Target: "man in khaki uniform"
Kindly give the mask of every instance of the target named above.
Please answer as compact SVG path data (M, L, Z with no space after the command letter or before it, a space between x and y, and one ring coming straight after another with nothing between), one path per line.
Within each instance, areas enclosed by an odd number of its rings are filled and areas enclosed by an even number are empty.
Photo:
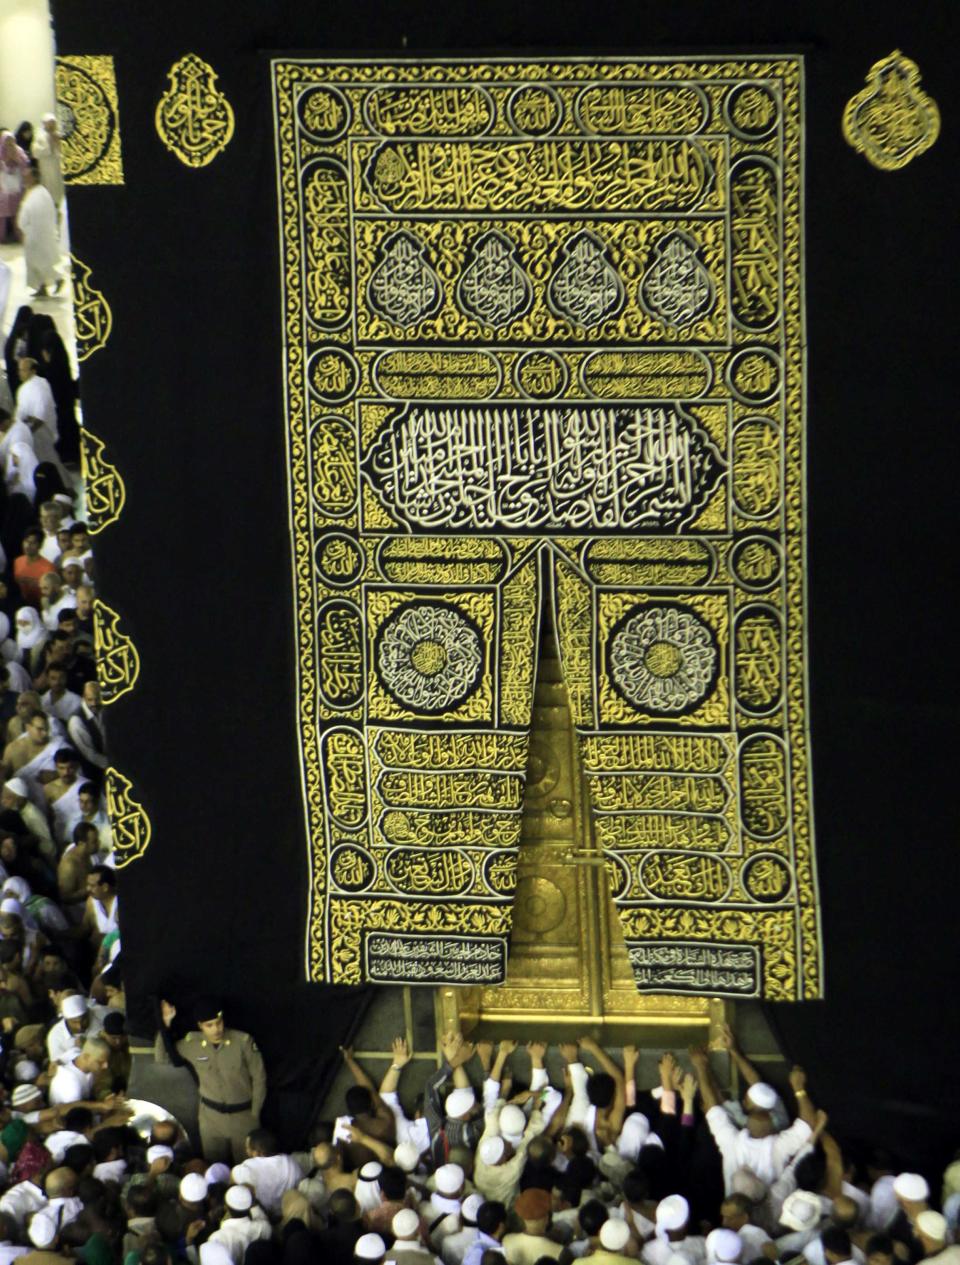
M197 1080L199 1097L198 1120L203 1156L210 1163L221 1161L239 1163L246 1157L245 1141L248 1134L259 1126L259 1117L267 1089L263 1060L250 1034L224 1027L222 1011L215 1002L203 998L195 1008L199 1032L190 1032L181 1040L174 1042L168 1029L177 1012L175 1005L161 1000L162 1027L156 1038L155 1057L157 1062L189 1066Z

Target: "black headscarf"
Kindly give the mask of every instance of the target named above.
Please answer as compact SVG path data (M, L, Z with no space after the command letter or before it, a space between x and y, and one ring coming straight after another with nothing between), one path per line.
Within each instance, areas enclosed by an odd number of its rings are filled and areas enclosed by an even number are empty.
M10 391L15 396L20 383L17 361L20 354L27 354L27 332L29 323L34 314L31 306L26 305L19 307L4 346L4 357Z
M41 337L38 364L38 373L49 381L56 408L59 437L56 445L63 462L79 462L80 451L79 446L80 436L76 416L77 384L73 377L66 349L59 332L55 329L46 331Z

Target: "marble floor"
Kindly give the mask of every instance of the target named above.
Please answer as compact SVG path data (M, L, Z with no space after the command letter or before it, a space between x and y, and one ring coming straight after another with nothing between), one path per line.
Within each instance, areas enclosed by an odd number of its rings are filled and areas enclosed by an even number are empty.
M5 306L0 311L0 327L4 342L18 310L24 304L31 306L35 312L47 313L52 316L76 369L76 353L69 255L64 254L59 269L65 281L58 295L38 299L32 298L26 282L26 272L22 246L18 243L0 243L0 261L10 269L9 289Z

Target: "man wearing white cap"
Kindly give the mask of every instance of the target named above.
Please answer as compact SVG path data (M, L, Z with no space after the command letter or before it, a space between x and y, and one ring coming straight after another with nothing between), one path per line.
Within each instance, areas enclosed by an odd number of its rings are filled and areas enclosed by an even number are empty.
M71 1053L76 1051L86 1038L99 1035L102 1027L101 1018L95 1011L91 1011L86 998L80 994L76 993L66 996L61 1005L61 1019L52 1026L47 1035L47 1050L50 1061L54 1063L65 1061Z
M500 1201L509 1207L516 1195L530 1142L546 1127L539 1105L534 1108L528 1120L516 1104L505 1104L502 1098L497 1098L493 1106L486 1111L484 1129L477 1150L474 1172L474 1185L487 1199Z
M423 1247L420 1235L420 1220L416 1212L408 1208L397 1211L391 1221L391 1230L394 1237L394 1243L387 1253L385 1265L437 1265L438 1257Z
M71 1104L91 1100L95 1076L109 1066L109 1048L100 1038L87 1038L77 1054L59 1065L50 1084L49 1099L51 1105Z
M463 1265L465 1253L476 1237L477 1214L484 1201L481 1195L474 1193L463 1200L460 1213L461 1229L444 1237L440 1252L444 1265Z
M426 1238L431 1247L439 1251L446 1237L460 1229L460 1216L465 1177L463 1169L458 1164L448 1163L439 1167L434 1174L434 1190L429 1200L420 1206L419 1212L426 1229Z
M588 1260L594 1265L636 1265L637 1256L626 1252L635 1246L635 1241L632 1241L630 1228L625 1221L618 1218L610 1218L599 1228L599 1247L589 1255Z
M266 1240L272 1238L272 1228L269 1221L262 1211L255 1206L252 1192L247 1185L233 1185L226 1192L224 1200L226 1209L224 1218L219 1228L209 1237L208 1241L220 1244L229 1252L233 1265L242 1265L246 1250L250 1243L259 1240Z
M790 1073L790 1082L797 1101L798 1119L786 1129L778 1132L774 1126L771 1113L777 1102L776 1090L762 1082L752 1085L746 1094L745 1101L748 1113L746 1126L738 1130L721 1104L719 1090L710 1068L706 1049L690 1052L697 1075L707 1123L722 1158L725 1193L731 1193L734 1174L741 1168L748 1168L769 1186L776 1181L793 1158L812 1137L816 1114L806 1089L806 1075L800 1067L794 1067Z
M950 1235L947 1220L942 1214L927 1208L918 1214L915 1223L915 1235L922 1247L927 1265L935 1261L939 1265L960 1265L960 1246L950 1243Z
M383 1239L377 1234L368 1233L361 1236L357 1241L354 1248L354 1259L367 1265L382 1265L386 1254L386 1246Z
M424 1088L424 1116L428 1125L434 1164L444 1164L452 1148L462 1146L474 1151L483 1130L482 1122L477 1117L475 1097L464 1066L474 1053L473 1045L466 1043L460 1033L445 1033L441 1039L442 1065L428 1080ZM443 1086L452 1077L455 1090L468 1091L455 1098L443 1094Z
M721 1227L710 1232L707 1236L705 1242L707 1265L736 1265L742 1258L744 1244L739 1234L732 1230Z
M251 1132L246 1139L247 1158L232 1169L231 1177L234 1183L249 1185L254 1190L258 1202L268 1215L279 1218L283 1195L288 1191L296 1188L304 1177L303 1171L290 1155L279 1153L277 1141L269 1130L259 1128Z
M706 1259L706 1247L704 1237L688 1234L690 1211L688 1201L680 1194L673 1194L661 1200L657 1206L655 1217L656 1233L654 1238L643 1247L641 1257L649 1265L666 1265L673 1253L680 1253L693 1265L703 1265Z
M787 1234L779 1236L776 1240L777 1254L787 1253L794 1255L799 1253L816 1238L824 1217L824 1201L816 1192L798 1189L793 1191L784 1201L779 1213L779 1225L787 1230Z

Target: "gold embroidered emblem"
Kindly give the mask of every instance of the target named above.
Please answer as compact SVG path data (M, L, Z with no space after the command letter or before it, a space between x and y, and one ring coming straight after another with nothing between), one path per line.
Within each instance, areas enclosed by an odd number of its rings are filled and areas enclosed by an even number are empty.
M94 536L118 519L125 502L125 486L117 468L103 457L105 446L104 442L85 428L81 428L81 465L86 495L88 529Z
M58 123L62 139L61 161L65 184L124 184L117 88L113 56L97 55L93 56L60 56L56 58L55 86Z
M940 115L936 102L920 88L920 72L915 62L896 51L874 64L868 73L866 86L849 101L843 114L843 134L848 143L873 165L883 170L897 170L931 147L940 135Z
M112 311L103 293L91 283L91 269L75 256L71 254L75 330L78 360L82 363L106 344L112 329Z
M218 77L214 69L195 54L189 53L177 61L168 72L169 86L158 103L155 115L155 126L162 142L186 166L197 168L206 166L226 148L234 133L234 112L227 98L216 85Z
M119 630L120 615L97 597L94 602L94 642L98 674L104 705L109 705L133 689L138 679L140 670L140 657L131 639Z
M113 829L116 867L120 869L143 855L150 843L152 831L150 820L142 805L131 795L132 785L129 779L111 766L105 772L105 789L108 815Z

